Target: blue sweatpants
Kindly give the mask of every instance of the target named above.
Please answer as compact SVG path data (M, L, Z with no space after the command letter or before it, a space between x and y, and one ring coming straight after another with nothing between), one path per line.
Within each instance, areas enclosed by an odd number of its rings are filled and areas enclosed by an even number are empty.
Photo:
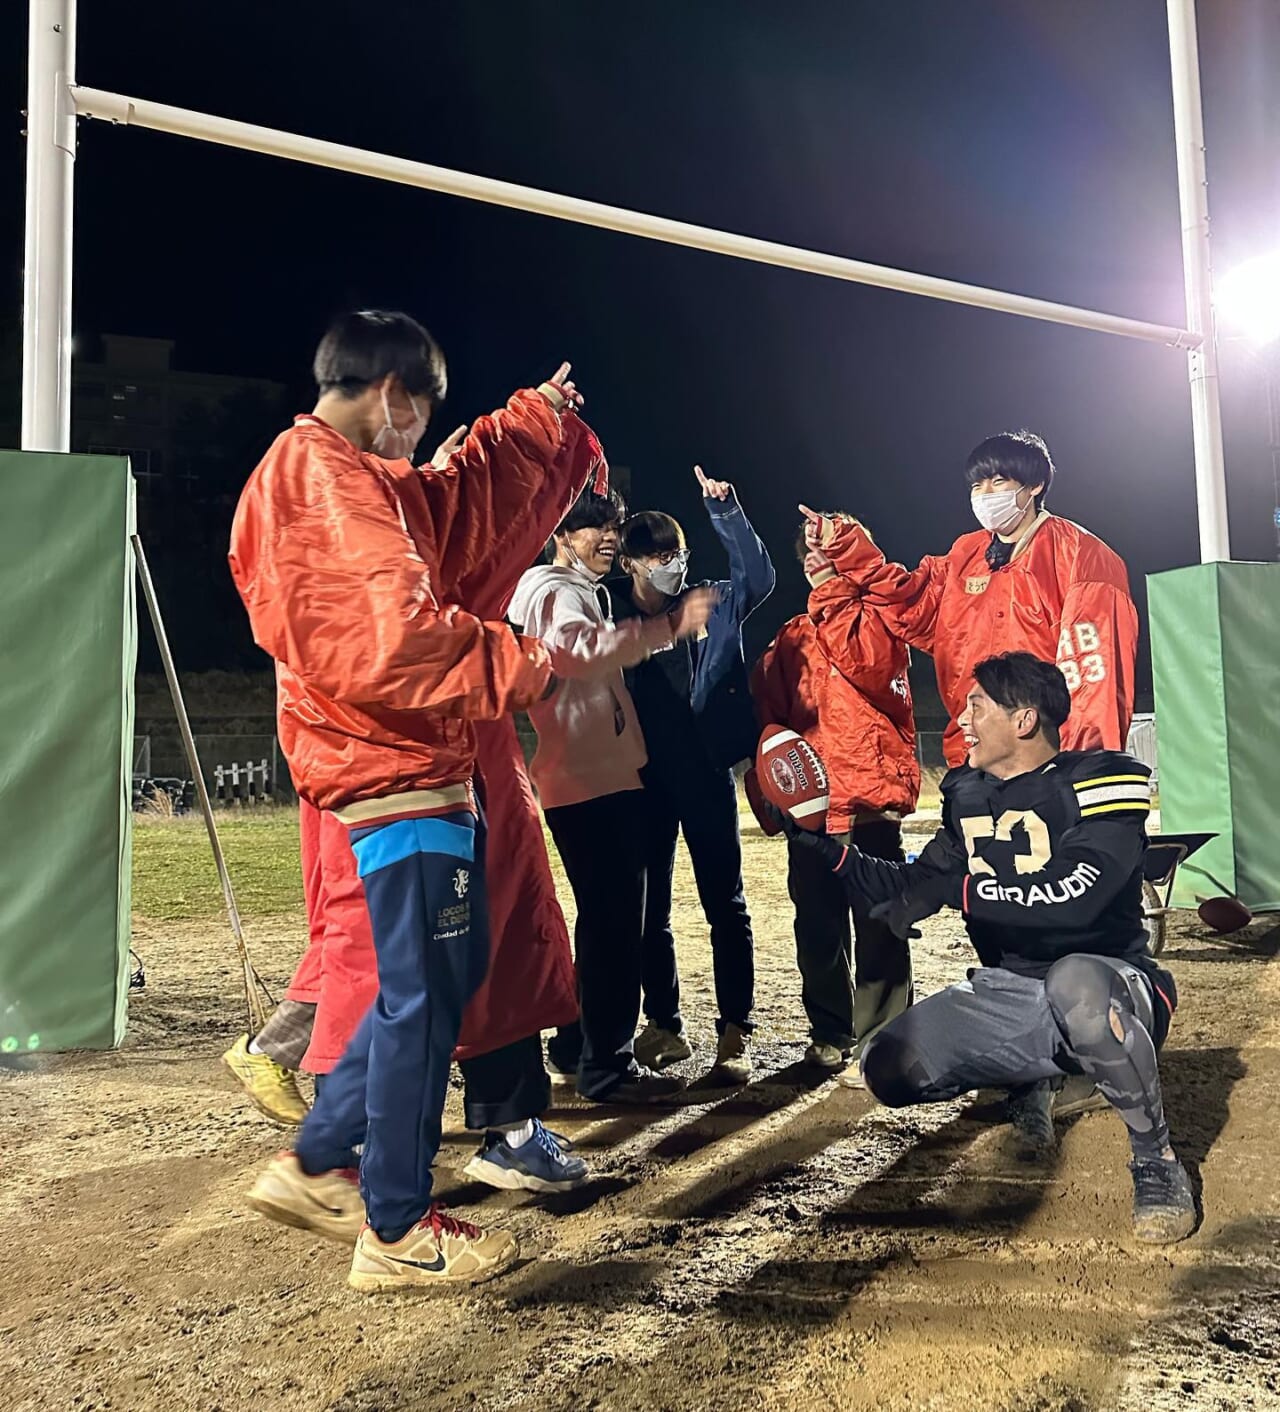
M359 1180L370 1226L384 1239L398 1239L427 1212L432 1190L431 1167L438 1150L452 1053L457 1043L464 1007L485 976L489 946L482 835L471 812L435 818L406 820L352 832L352 844L367 897L377 961L379 993L300 1130L295 1150L305 1172L356 1166L354 1148L363 1145Z

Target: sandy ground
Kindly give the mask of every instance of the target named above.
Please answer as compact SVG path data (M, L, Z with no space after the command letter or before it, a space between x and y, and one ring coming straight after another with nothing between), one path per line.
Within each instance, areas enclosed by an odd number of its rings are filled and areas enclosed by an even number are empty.
M758 1080L743 1092L693 1088L688 1106L656 1115L565 1106L551 1118L589 1157L594 1177L582 1190L553 1200L489 1191L459 1175L475 1141L461 1130L456 1091L438 1170L441 1193L465 1214L518 1231L528 1262L477 1292L418 1300L368 1299L346 1289L344 1250L253 1217L242 1194L280 1138L240 1098L215 1062L239 1028L235 959L224 927L137 924L149 984L134 1000L129 1042L120 1053L72 1056L0 1075L0 1221L7 1253L0 1307L0 1370L8 1409L380 1412L384 1409L1032 1409L1280 1408L1280 1137L1276 1130L1280 927L1262 922L1228 942L1208 940L1192 915L1178 918L1168 951L1184 1000L1163 1066L1174 1140L1203 1192L1204 1224L1190 1241L1166 1252L1138 1248L1130 1237L1127 1148L1119 1121L1104 1111L1074 1120L1050 1169L1028 1168L1009 1156L995 1110L962 1103L899 1114L876 1108L866 1094L809 1078L798 1064L805 1045L779 848L754 835L748 839L749 885L759 943ZM687 1069L695 1079L710 1063L711 986L703 933L683 871L679 903L688 1014L701 1049ZM925 993L962 974L969 955L955 922L935 922L917 948L919 988ZM263 972L278 983L290 970L303 928L293 917L252 928Z

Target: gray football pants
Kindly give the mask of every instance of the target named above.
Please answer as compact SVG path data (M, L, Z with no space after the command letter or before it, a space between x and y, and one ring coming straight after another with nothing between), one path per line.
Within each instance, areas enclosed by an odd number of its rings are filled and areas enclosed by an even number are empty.
M1125 961L1089 954L1073 954L1056 961L1042 981L993 966L973 969L967 980L928 997L893 1020L868 1043L861 1060L866 1085L878 1100L892 1107L947 1100L977 1088L1010 1089L1071 1073L1085 1073L1125 1121L1136 1158L1158 1157L1169 1145L1154 1040L1154 1005L1158 1003L1152 984L1140 970Z

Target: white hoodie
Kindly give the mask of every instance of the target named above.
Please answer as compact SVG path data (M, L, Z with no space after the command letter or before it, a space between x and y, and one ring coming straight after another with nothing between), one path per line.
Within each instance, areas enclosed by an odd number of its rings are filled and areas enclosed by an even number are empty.
M523 573L506 616L523 634L540 639L547 648L558 683L552 697L529 708L538 739L530 771L544 808L560 807L642 787L638 772L647 759L643 736L621 671L673 643L666 614L630 620L618 627L613 624L608 591L581 568L543 564Z

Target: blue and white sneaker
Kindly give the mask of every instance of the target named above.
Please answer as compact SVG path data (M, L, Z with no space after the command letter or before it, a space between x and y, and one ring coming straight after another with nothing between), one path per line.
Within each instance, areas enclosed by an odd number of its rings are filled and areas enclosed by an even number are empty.
M482 1146L464 1168L466 1175L496 1188L508 1190L522 1189L546 1193L569 1190L578 1186L587 1178L589 1170L585 1161L566 1152L571 1145L565 1138L551 1132L538 1120L533 1119L533 1136L515 1148L496 1132L487 1134Z

